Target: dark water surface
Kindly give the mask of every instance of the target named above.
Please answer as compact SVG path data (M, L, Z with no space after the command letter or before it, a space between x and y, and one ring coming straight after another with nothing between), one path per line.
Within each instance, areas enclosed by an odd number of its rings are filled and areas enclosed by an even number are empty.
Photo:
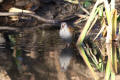
M65 43L59 36L59 30L51 29L49 30L39 29L37 30L27 30L23 32L20 33L16 38L16 47L17 53L15 54L11 52L3 55L8 55L9 53L10 58L1 58L0 64L3 66L3 61L5 61L4 63L7 67L4 69L7 70L9 77L10 75L11 80L94 80L90 71L80 56L79 52L78 51L75 46L75 42L69 47L67 47ZM3 52L6 50L2 51L1 49L1 52ZM16 56L16 57L13 56L17 55ZM6 49L5 47L4 49ZM4 60L6 59L6 61Z

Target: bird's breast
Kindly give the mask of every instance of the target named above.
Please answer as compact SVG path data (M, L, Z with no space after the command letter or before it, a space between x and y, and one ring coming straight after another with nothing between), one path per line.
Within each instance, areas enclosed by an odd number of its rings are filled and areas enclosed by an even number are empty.
M71 43L72 41L72 32L69 31L68 28L66 29L61 29L59 33L59 34L61 38L62 39L67 43Z
M72 32L69 31L69 29L61 29L59 35L60 33L60 37L64 39L65 38L71 38L72 36Z

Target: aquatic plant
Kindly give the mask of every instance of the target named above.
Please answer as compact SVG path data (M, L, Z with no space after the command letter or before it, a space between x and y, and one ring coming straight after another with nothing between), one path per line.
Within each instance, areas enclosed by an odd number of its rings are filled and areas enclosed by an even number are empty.
M86 23L78 39L77 44L76 44L80 53L80 54L83 58L86 64L92 73L95 79L96 80L100 79L99 78L97 74L96 76L96 74L93 67L92 68L92 64L95 64L96 69L100 70L98 71L103 71L105 69L104 66L104 58L103 54L106 54L107 58L106 69L105 80L115 80L115 74L118 72L117 67L117 47L114 46L114 41L118 40L118 36L117 32L118 34L117 27L117 10L115 8L115 0L111 0L110 4L108 1L109 0L97 0L93 8L91 13L90 14L89 18ZM104 49L105 47L105 51L103 51L98 47L100 46L96 45L97 46L99 50L88 48L90 47L82 42L84 42L86 37L89 33L92 28L93 27L90 27L94 21L95 24L96 21L93 20L95 20L96 16L97 18L98 16L101 23L101 28L96 36L93 40L94 42L95 40L100 34L104 37L105 37L105 42L101 44L103 44L106 43ZM100 56L99 55L98 60L95 54L99 54ZM83 48L83 44L85 46L87 46L87 48ZM105 11L103 11L103 8L105 8ZM91 43L93 44L96 42ZM98 52L93 52L96 51ZM101 64L100 62L101 60Z

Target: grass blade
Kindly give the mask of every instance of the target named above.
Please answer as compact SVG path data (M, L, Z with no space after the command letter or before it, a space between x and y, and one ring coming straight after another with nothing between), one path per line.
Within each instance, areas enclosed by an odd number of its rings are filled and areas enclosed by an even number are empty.
M105 76L105 80L109 80L111 71L110 68L109 64L110 66L109 61L108 59L107 63Z
M92 73L93 77L94 75L95 80L98 80L99 77L96 75L88 59L88 57L87 57L85 52L83 48L82 47L81 45L80 47L78 47L79 52L86 64Z

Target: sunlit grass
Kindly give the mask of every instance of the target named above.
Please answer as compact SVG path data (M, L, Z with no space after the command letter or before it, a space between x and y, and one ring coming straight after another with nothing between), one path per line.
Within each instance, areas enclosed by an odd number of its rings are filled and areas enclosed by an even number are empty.
M105 76L105 80L109 80L110 78L110 72L111 72L110 68L109 64L110 66L109 61L107 61L106 72Z

